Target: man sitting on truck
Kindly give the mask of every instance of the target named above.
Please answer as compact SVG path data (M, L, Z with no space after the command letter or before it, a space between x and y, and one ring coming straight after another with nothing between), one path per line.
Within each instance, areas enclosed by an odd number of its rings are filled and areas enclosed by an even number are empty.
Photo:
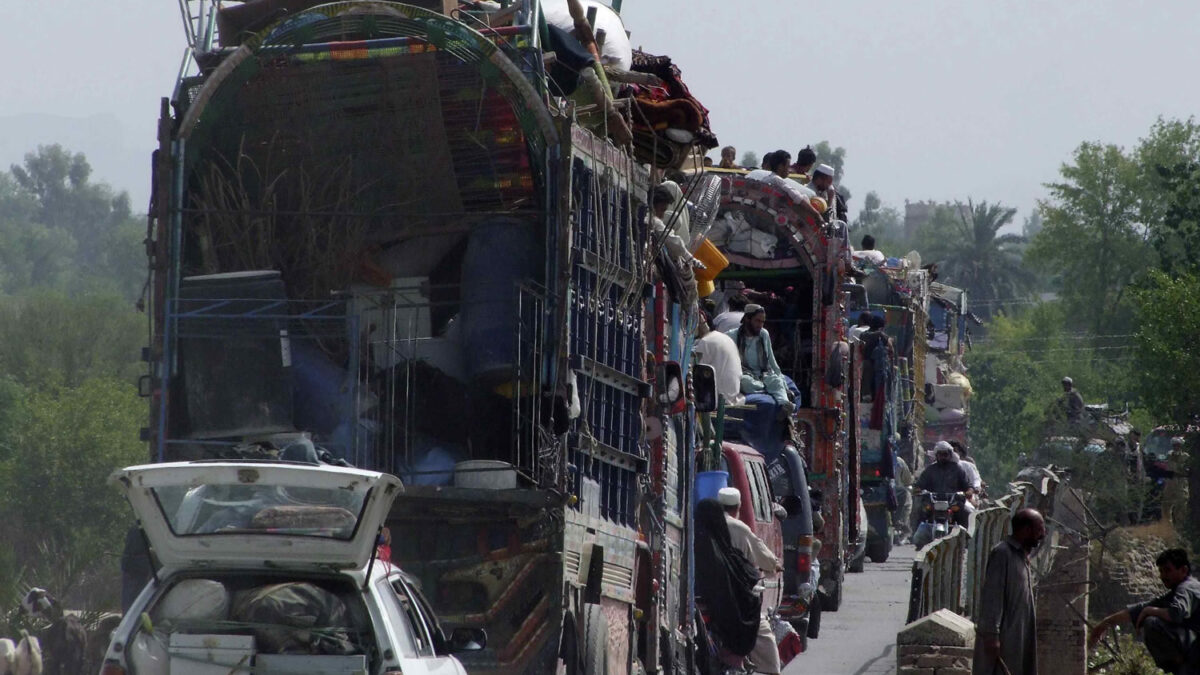
M845 200L834 186L835 171L829 164L820 164L813 171L813 175L808 187L816 192L817 196L823 198L830 208L829 214L838 220L845 222L848 216L848 210Z
M711 366L714 370L717 392L727 403L734 404L739 402L741 369L740 356L736 345L727 334L711 329L706 317L702 317L696 332L697 339L693 350L699 358L700 364Z
M779 560L769 548L738 516L741 499L740 490L727 486L718 491L718 501L725 511L728 528L733 546L744 554L766 576L773 576L783 570ZM780 673L782 668L774 635L764 614L760 619L759 631L755 647L748 657L757 672L776 674Z
M938 441L934 449L936 461L925 469L917 480L915 492L926 491L937 494L952 494L961 492L969 497L973 492L968 475L958 462L952 446L947 441ZM972 508L968 501L964 509L957 512L956 519L963 528L967 525L967 517Z
M811 180L811 175L812 169L816 162L816 155L811 146L807 146L799 151L798 150L796 163L791 168L791 172L796 175L795 180L803 184L808 184Z
M727 333L737 345L742 365L741 392L746 395L765 393L771 396L784 411L789 413L795 408L788 395L788 385L775 358L769 333L764 327L766 320L766 310L759 304L748 304L745 308L741 326Z

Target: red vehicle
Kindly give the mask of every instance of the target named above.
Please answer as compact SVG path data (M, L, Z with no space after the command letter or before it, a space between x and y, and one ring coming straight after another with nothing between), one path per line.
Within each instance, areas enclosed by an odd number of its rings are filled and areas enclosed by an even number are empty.
M763 455L749 446L726 442L722 448L722 469L729 473L729 485L739 490L742 501L737 518L749 526L782 563L784 558L781 516L787 513L774 502L769 482L766 462ZM773 611L779 607L782 597L782 580L778 574L764 578L766 589L763 596L763 611Z

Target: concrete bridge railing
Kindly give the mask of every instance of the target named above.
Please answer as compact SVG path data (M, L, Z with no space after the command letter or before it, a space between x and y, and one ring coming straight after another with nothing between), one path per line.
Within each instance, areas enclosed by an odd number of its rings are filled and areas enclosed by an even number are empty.
M1040 475L1009 485L1009 492L988 507L971 513L966 529L956 528L948 535L933 541L914 557L908 623L941 609L947 609L974 621L977 617L988 554L995 545L1008 535L1012 514L1027 505L1040 509L1049 517L1059 482L1059 478L1049 471L1042 471ZM1053 555L1053 551L1047 549L1038 553Z

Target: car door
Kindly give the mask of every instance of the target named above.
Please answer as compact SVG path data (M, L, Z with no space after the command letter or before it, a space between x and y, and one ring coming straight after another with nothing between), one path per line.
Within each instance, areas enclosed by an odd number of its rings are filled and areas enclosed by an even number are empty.
M394 640L401 672L407 675L465 675L465 670L458 659L446 653L446 640L427 603L415 588L408 583L403 574L397 570L383 579L377 587L395 638Z
M755 514L755 533L760 538L782 563L783 557L783 545L780 520L773 513L774 501L771 494L764 458L756 452L752 454L742 453ZM782 577L778 574L766 576L764 580L766 587L763 599L764 607L777 607L782 597Z

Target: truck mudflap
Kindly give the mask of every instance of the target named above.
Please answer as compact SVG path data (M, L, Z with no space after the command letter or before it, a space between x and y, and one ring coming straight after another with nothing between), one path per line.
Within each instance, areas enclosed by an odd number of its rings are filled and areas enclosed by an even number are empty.
M392 561L417 579L447 632L462 625L487 630L488 646L482 651L457 655L470 672L503 675L556 671L564 609L562 499L549 493L529 490L483 490L410 486L396 501L387 521L392 537Z

